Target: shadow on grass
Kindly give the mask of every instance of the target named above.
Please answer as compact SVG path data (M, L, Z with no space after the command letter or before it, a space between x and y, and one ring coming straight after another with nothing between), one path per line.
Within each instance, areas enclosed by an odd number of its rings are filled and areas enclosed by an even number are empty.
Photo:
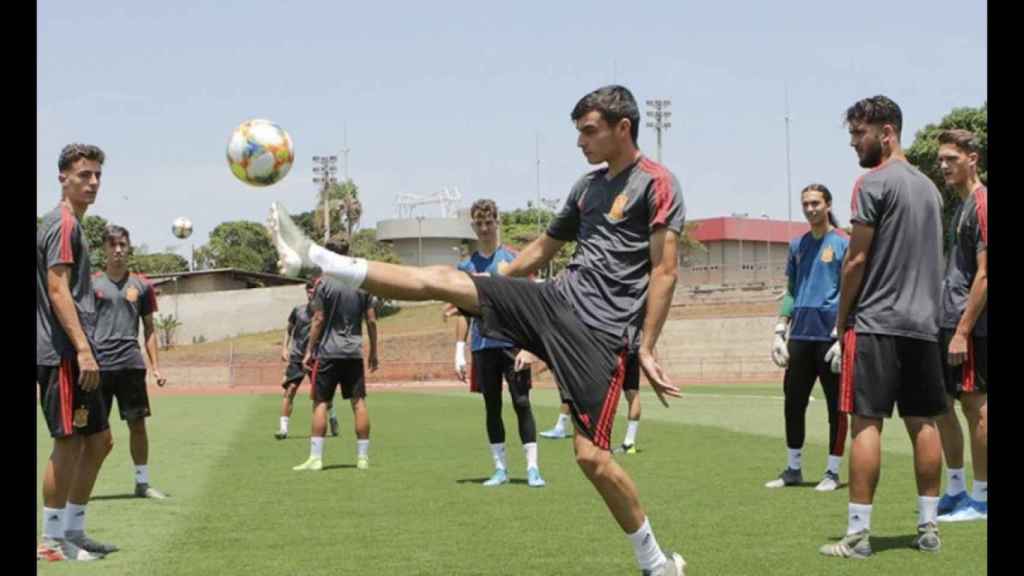
M326 471L334 469L355 469L357 465L351 464L338 464L334 465L324 466L321 471Z
M125 494L116 494L93 496L90 497L90 501L120 500L131 499L147 500L143 498L137 496L133 493L127 493Z
M891 536L883 536L871 535L870 540L871 548L874 554L892 550L905 550L912 549L912 543L916 537L916 533L914 534ZM843 537L830 537L829 542L839 542Z

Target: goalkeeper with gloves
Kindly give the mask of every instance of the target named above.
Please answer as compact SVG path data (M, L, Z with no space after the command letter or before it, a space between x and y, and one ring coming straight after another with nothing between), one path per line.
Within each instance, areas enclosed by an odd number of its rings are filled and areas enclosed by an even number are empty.
M831 211L832 197L828 189L822 184L811 184L801 191L802 210L811 227L810 231L790 242L786 273L788 286L780 311L771 353L773 362L786 370L784 378L784 409L788 465L777 478L764 484L770 489L803 484L801 458L805 435L805 414L815 381L820 380L828 406L829 436L828 462L825 474L815 489L819 491L833 491L839 486L839 470L844 452L847 430L847 416L839 412L839 372L841 355L834 329L839 300L841 268L849 241L841 232Z

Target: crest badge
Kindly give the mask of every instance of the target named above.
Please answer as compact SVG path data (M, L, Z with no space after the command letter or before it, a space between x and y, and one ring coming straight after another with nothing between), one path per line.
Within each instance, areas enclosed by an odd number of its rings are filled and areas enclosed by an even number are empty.
M830 246L826 246L821 252L821 261L824 263L831 263L834 259L834 251Z

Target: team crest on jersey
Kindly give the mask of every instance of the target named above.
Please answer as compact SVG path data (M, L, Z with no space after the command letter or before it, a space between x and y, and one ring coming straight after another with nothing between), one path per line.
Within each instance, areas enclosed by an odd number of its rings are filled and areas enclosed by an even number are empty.
M629 199L626 194L619 194L615 199L608 215L608 217L614 220L621 220L624 216L624 210Z
M95 292L95 295L97 299L102 299L104 298L104 294L102 290L97 289Z
M78 408L74 412L74 418L73 423L74 427L79 428L84 428L88 423L89 409L83 406Z
M126 300L133 303L137 301L139 296L139 292L137 288L133 287L129 287L126 293Z
M834 251L830 246L826 246L821 252L821 261L825 263L831 263L834 259Z

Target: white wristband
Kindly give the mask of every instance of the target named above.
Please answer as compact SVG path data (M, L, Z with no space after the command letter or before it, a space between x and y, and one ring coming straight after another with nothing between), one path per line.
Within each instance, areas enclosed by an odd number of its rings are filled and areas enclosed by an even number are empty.
M781 335L786 333L787 329L787 325L784 323L780 322L775 326L774 333L777 334Z
M465 353L465 341L457 341L456 344L456 353L457 357L464 357Z

